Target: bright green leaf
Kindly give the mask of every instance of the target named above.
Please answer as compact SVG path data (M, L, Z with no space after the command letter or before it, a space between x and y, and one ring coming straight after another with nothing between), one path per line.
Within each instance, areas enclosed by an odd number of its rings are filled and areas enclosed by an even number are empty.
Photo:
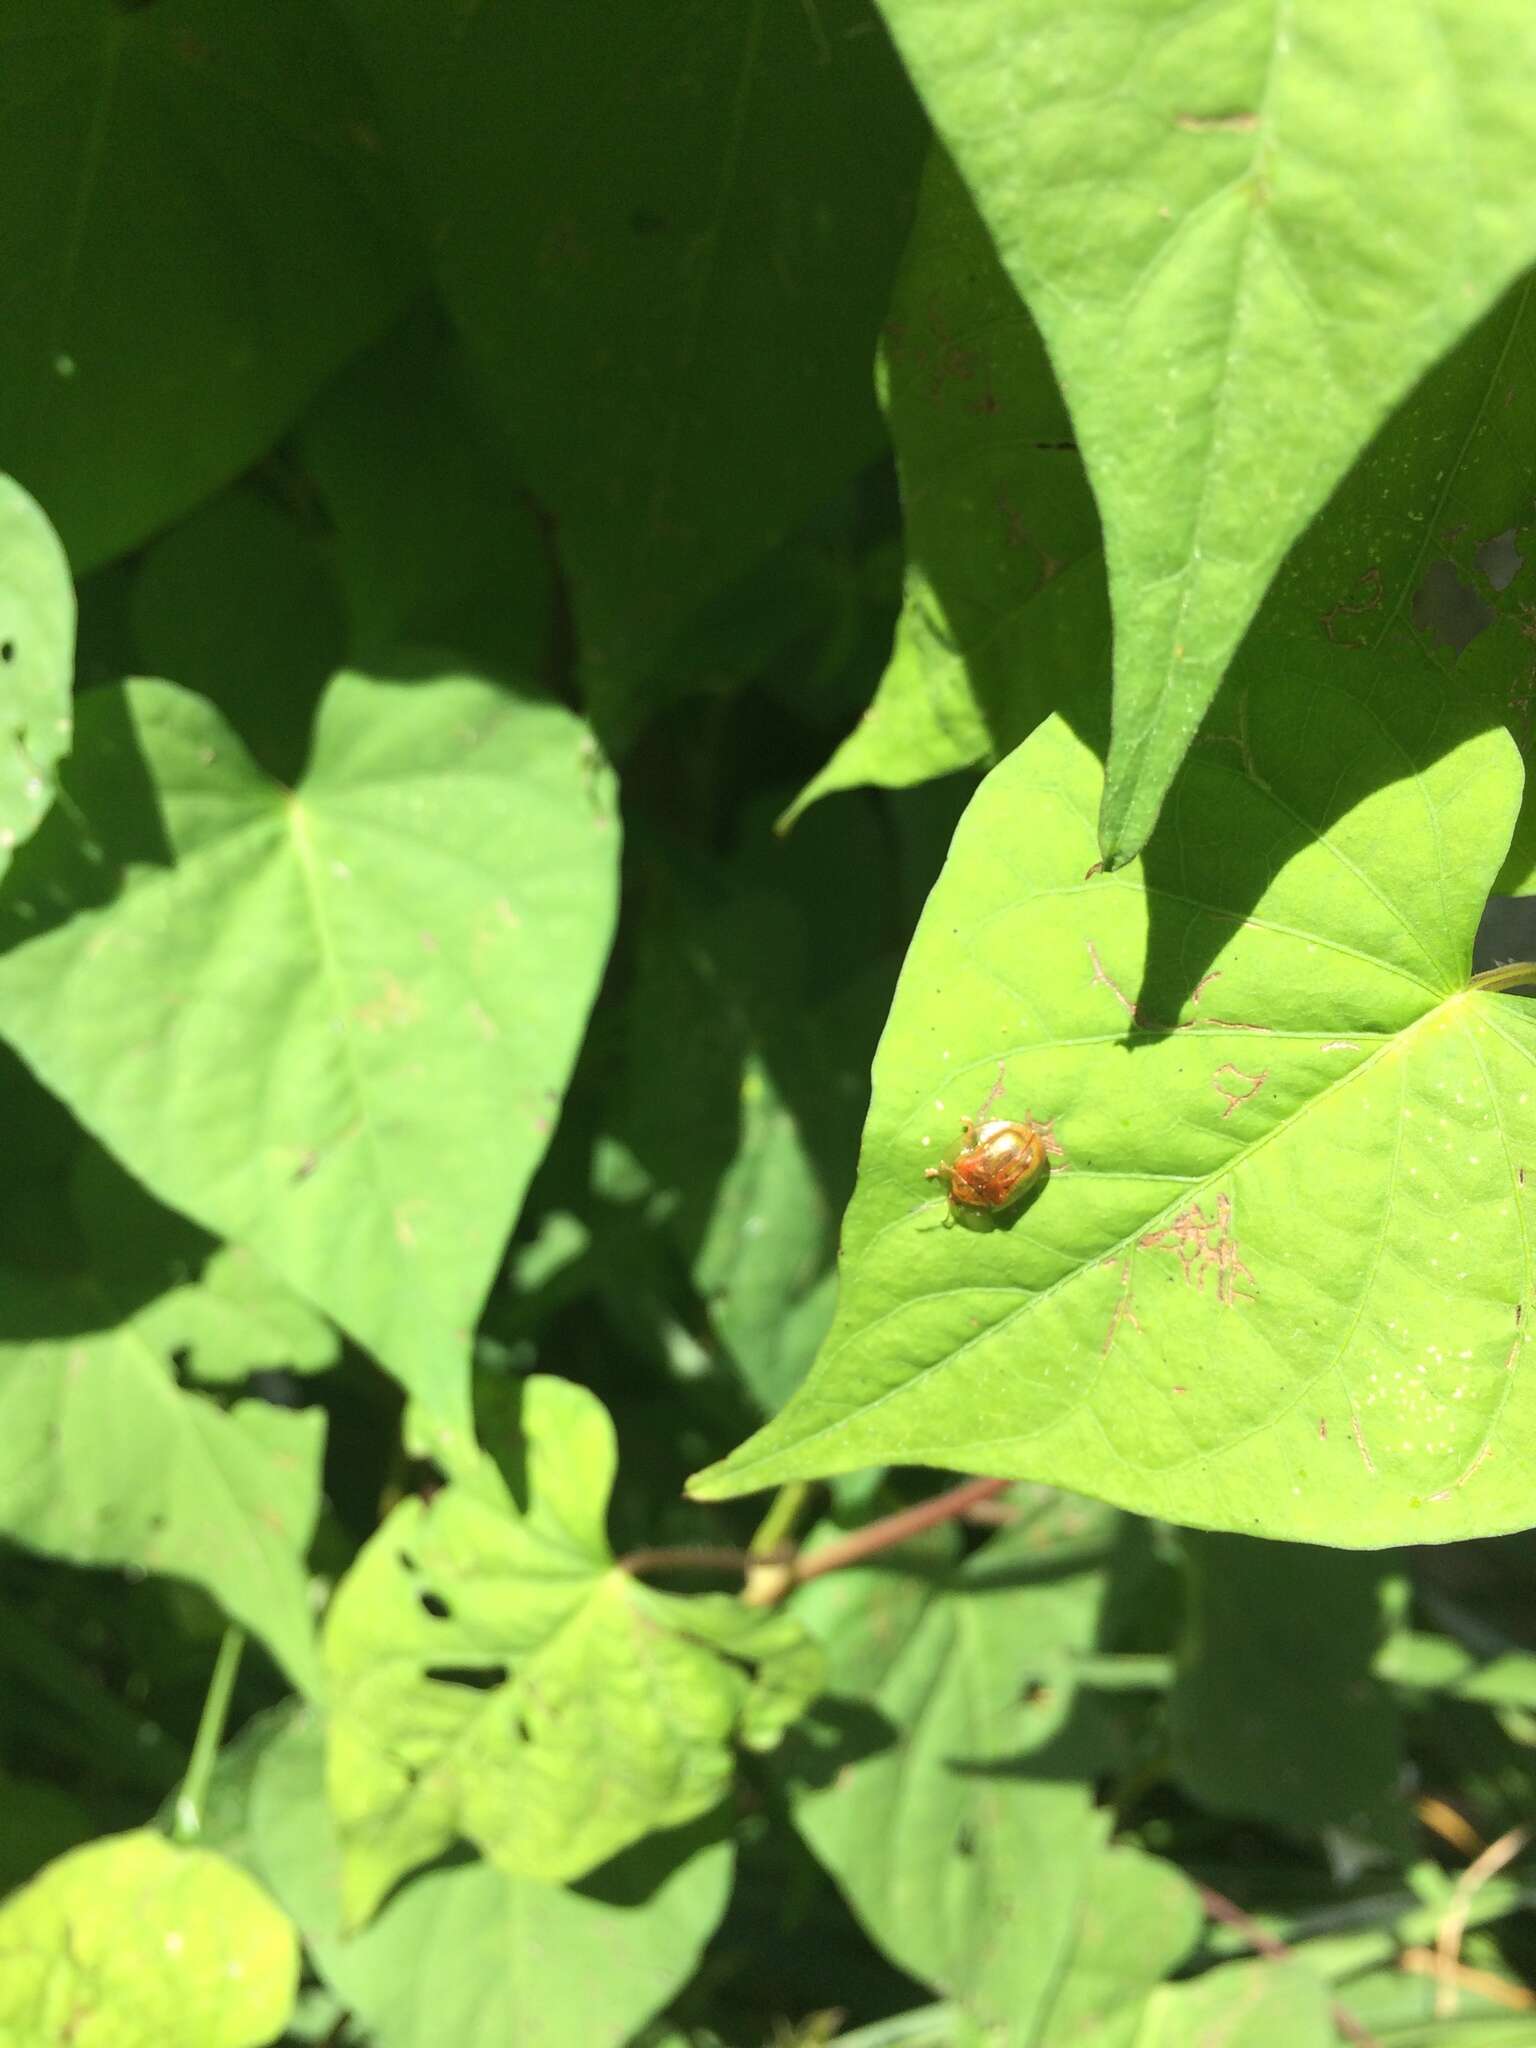
M1472 934L1515 816L1520 770L1507 734L1466 736L1434 672L1296 644L1254 655L1222 705L1223 727L1192 755L1149 863L1115 878L1092 873L1099 763L1055 722L992 773L966 814L912 946L878 1056L857 1192L844 1224L839 1317L811 1377L779 1418L695 1486L707 1498L898 1459L1052 1481L1190 1524L1361 1547L1490 1533L1529 1522L1536 1427L1531 1376L1520 1369L1533 1290L1525 1164L1535 1139L1536 1021L1520 998L1467 988ZM982 1109L1047 1125L1053 1168L1023 1207L955 1229L925 1168L955 1147L960 1120Z
M391 167L381 154L363 79L331 10L303 0L183 0L173 8L99 4L101 0L12 0L0 32L0 267L10 284L0 337L0 457L48 507L80 571L138 542L264 453L333 368L383 327L410 284L411 271Z
M260 1296L232 1302L198 1282L170 1288L130 1308L123 1293L89 1277L41 1276L12 1269L0 1280L0 1530L36 1549L80 1564L125 1565L175 1574L205 1586L232 1616L261 1636L301 1689L313 1690L318 1676L304 1562L318 1510L325 1415L319 1409L295 1411L248 1399L228 1410L177 1386L172 1360L184 1348L199 1360L209 1350L222 1378L234 1364L282 1364L286 1345L280 1309L275 1329Z
M654 1837L577 1889L511 1876L483 1862L425 1873L388 1902L373 1924L348 1940L341 1935L341 1857L323 1794L323 1729L303 1715L265 1747L257 1763L248 1813L248 1852L253 1866L297 1919L320 1973L383 2048L574 2048L618 2048L686 1982L728 1899L734 1853L726 1840Z
M293 2012L300 1963L293 1924L246 1874L214 1852L174 1847L157 1832L142 1830L98 1840L65 1854L0 1907L0 2048L256 2048L266 2048Z
M653 0L639 9L576 0L552 10L493 0L466 16L456 0L393 9L347 0L347 12L376 79L388 129L412 182L444 295L509 430L533 491L555 517L598 726L611 745L629 736L644 714L644 675L691 616L877 452L881 436L868 371L920 172L924 125L869 0L819 0L808 8L771 1Z
M822 795L866 783L900 788L1004 754L1091 675L1095 635L1080 628L1069 638L1054 627L1063 594L1054 579L1087 556L1078 578L1103 603L1098 519L1066 409L1040 339L950 158L937 146L931 151L916 220L896 284L882 349L882 393L903 495L908 562L902 611L888 668L862 721L791 807L791 819Z
M0 896L0 1026L40 1077L160 1196L258 1255L371 1348L447 1428L464 1428L469 1336L527 1181L545 1148L607 949L614 910L618 839L607 777L570 714L463 677L391 686L348 674L333 680L320 712L312 764L296 792L267 780L210 706L170 684L146 681L88 694L66 784L74 803L18 859Z
M15 846L32 835L52 800L57 763L69 748L72 721L71 695L76 603L63 550L47 518L19 485L0 475L0 872Z
M1038 318L1069 404L1103 517L1116 629L1115 731L1099 824L1105 860L1116 867L1144 845L1170 783L1282 556L1394 403L1536 254L1536 195L1525 172L1536 146L1536 20L1521 0L1468 8L1439 1L1409 18L1390 0L1296 0L1279 13L1267 0L1231 0L1213 11L1153 0L1112 13L1063 9L1051 0L882 0L919 93L975 195L1004 265Z
M1202 1914L1198 1893L1177 1868L1128 1844L1107 1847L1090 1866L1072 1949L1039 2040L1041 2048L1137 2048L1146 1997L1189 1954L1200 1934Z
M325 1654L331 1706L329 1788L343 1849L348 1919L365 1920L396 1880L465 1835L507 1874L553 1881L578 1877L651 1831L688 1822L717 1804L732 1783L731 1741L771 1749L817 1688L821 1661L792 1618L756 1612L725 1596L665 1596L615 1566L603 1528L617 1458L612 1428L599 1402L572 1383L540 1376L525 1385L522 1444L511 1452L525 1479L520 1508L487 1459L477 1478L396 1507L341 1583L326 1623Z
M1052 1657L1092 1646L1114 1518L1077 1505L1027 1519L957 1567L945 1545L916 1559L818 1578L796 1597L795 1611L827 1650L827 1699L785 1754L797 1825L877 1941L905 1970L958 1998L984 2022L1007 2020L1023 2042L1047 2014L1108 1824L1094 1807L1092 1777L1100 1758L1093 1735L1069 1720L1071 1694L1039 1681Z
M1264 1960L1229 1963L1186 1983L1162 1986L1152 1994L1133 2039L1134 2048L1218 2048L1337 2048L1339 2035L1332 2018L1327 1988L1301 1964ZM1088 2037L1082 2048L1121 2048L1114 2034Z
M1189 1796L1217 1812L1307 1831L1331 1826L1362 1835L1377 1834L1393 1814L1405 1755L1392 1695L1370 1673L1387 1628L1383 1565L1377 1559L1319 1548L1262 1543L1223 1534L1187 1537L1189 1612L1177 1677L1168 1702L1174 1771Z

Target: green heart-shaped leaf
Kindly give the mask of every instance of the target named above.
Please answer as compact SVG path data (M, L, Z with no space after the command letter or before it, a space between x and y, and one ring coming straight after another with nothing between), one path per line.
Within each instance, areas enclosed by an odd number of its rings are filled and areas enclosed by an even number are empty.
M1099 763L1058 721L1044 727L991 775L968 810L914 940L876 1062L858 1189L844 1222L839 1315L811 1377L780 1417L696 1483L705 1498L882 1462L916 1462L1047 1480L1191 1524L1360 1547L1487 1534L1531 1521L1536 1395L1522 1368L1533 1296L1529 1167L1536 1163L1536 1019L1520 998L1467 986L1472 939L1520 799L1520 766L1509 735L1458 726L1434 671L1296 644L1249 662L1182 777L1146 862L1113 878L1093 871ZM953 1230L925 1168L956 1145L960 1119L983 1111L1045 1125L1053 1170L1021 1207Z
M618 837L608 783L581 724L564 710L461 677L390 686L343 673L321 703L311 764L295 791L267 778L207 702L163 681L89 693L65 783L73 800L15 862L0 897L0 1028L40 1077L156 1194L257 1255L355 1334L449 1427L466 1429L468 1339L526 1184L545 1148L607 950L615 904Z

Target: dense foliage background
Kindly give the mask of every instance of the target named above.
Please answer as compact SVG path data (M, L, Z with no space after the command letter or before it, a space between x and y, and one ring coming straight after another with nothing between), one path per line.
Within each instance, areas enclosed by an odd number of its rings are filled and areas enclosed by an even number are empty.
M1536 19L1523 4L984 0L8 0L0 37L0 1833L0 2048L785 2048L837 2039L849 2048L1512 2048L1535 2042L1536 1398L1529 1366L1536 1033L1526 998L1536 810L1523 796L1536 678ZM1019 1203L963 1215L928 1171L984 1116L1033 1125L1049 1166Z

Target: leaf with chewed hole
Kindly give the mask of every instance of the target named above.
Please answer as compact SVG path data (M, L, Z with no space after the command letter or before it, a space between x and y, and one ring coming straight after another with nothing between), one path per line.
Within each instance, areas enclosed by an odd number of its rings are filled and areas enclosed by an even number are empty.
M1174 775L1281 558L1390 408L1536 255L1536 190L1526 172L1536 143L1536 14L1521 0L1403 9L1393 0L1296 0L1064 9L1057 0L881 0L918 92L972 190L1006 269L1035 312L1062 383L1103 518L1115 623L1115 728L1099 822L1104 860L1116 867L1143 847Z
M1523 999L1468 983L1473 934L1520 801L1519 759L1507 732L1469 729L1436 672L1299 642L1253 650L1240 667L1143 863L1112 877L1094 871L1100 765L1059 722L1051 722L991 774L967 812L913 942L875 1064L858 1188L843 1225L839 1314L811 1376L779 1418L694 1484L705 1499L889 1461L1049 1480L1189 1524L1354 1547L1487 1535L1532 1521L1536 1381L1522 1364L1534 1302L1530 1170L1536 1163L1536 1019ZM953 1218L931 1169L982 1113L1043 1125L1051 1170L1012 1210Z
M398 686L343 673L328 686L307 773L293 791L267 778L207 702L164 681L90 692L64 785L72 801L16 859L0 897L0 1028L37 1074L160 1197L253 1252L370 1347L448 1432L467 1431L468 1340L529 1177L544 1152L606 954L615 910L618 835L609 780L580 723L564 709L454 675Z
M0 1907L0 2048L68 2048L68 2044L100 2044L100 2048L263 2048L285 2027L294 2009L300 1967L295 1927L251 1877L216 1852L174 1846L156 1831L145 1829L93 1841L60 1857Z
M523 1388L522 1440L512 1455L523 1482L515 1499L488 1458L472 1477L396 1507L340 1584L326 1624L324 1652L331 1709L327 1784L343 1847L345 1905L350 1921L366 1920L397 1879L465 1835L507 1874L556 1881L577 1878L648 1833L696 1818L721 1800L733 1780L732 1742L769 1750L818 1687L821 1657L791 1616L753 1611L722 1595L671 1596L651 1589L615 1563L603 1530L617 1456L612 1424L594 1396L566 1381L535 1375Z
M76 603L66 560L52 525L25 491L8 477L0 476L0 870L14 848L33 834L53 799L56 765L69 748Z

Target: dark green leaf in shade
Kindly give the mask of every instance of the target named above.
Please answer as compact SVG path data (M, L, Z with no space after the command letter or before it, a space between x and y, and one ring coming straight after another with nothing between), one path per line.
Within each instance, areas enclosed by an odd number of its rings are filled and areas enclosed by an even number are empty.
M791 818L822 795L864 783L902 787L1002 756L1053 709L1099 685L1107 638L1098 520L1069 419L1037 329L998 259L989 233L947 153L934 145L883 337L881 391L901 484L908 555L903 604L888 668L862 721L796 801Z
M383 328L409 288L415 268L393 170L381 151L365 81L331 9L308 0L177 0L177 5L131 6L93 0L12 0L0 25L0 263L7 282L7 316L0 328L0 461L27 485L53 517L78 572L135 545L263 454L333 369Z
M618 748L646 715L645 678L692 614L856 472L880 446L869 364L915 198L924 125L869 0L821 0L804 7L775 0L653 0L638 9L580 0L550 10L497 0L467 13L452 0L392 9L349 0L346 9L378 86L386 130L406 166L443 293L512 438L528 482L556 521L594 717L607 745Z
M1403 1738L1393 1697L1371 1670L1389 1624L1384 1586L1390 1565L1374 1557L1218 1534L1186 1537L1190 1613L1168 1710L1175 1772L1189 1795L1214 1811L1300 1830L1341 1829L1363 1836L1379 1835L1391 1822L1390 1806L1405 1764Z

